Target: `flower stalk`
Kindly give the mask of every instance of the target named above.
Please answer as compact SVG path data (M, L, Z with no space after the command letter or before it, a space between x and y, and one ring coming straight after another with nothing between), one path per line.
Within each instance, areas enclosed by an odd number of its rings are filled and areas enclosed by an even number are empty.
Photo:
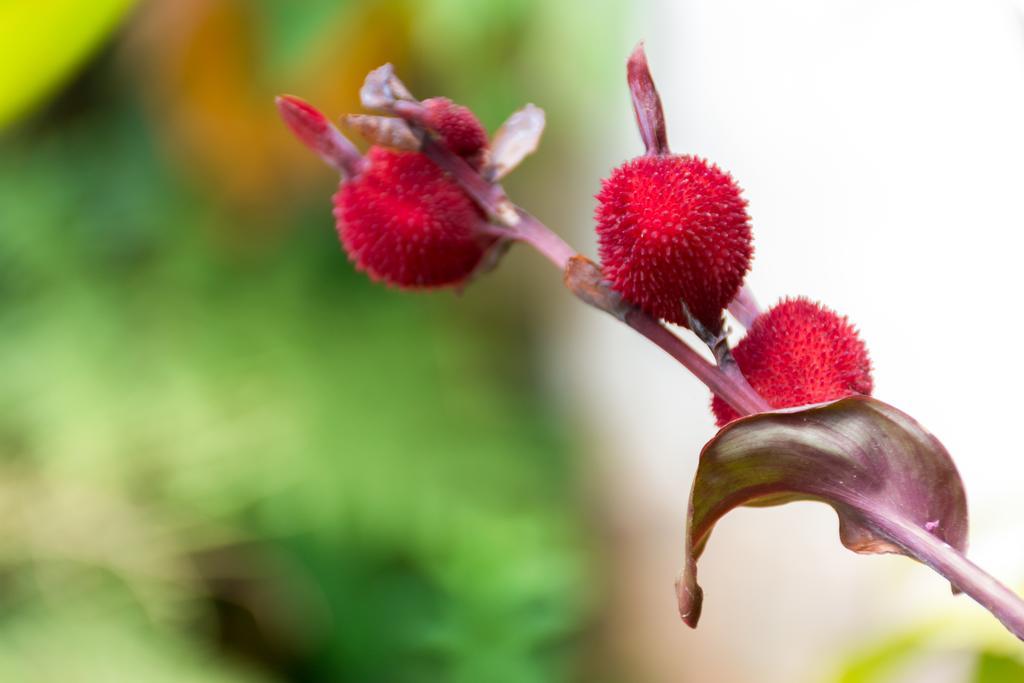
M580 300L612 315L654 343L676 360L742 416L770 410L770 406L753 390L740 373L711 364L684 341L647 313L625 302L608 285L597 266L583 257L557 234L540 221L511 202L500 183L489 182L464 160L436 140L424 128L425 110L387 65L369 74L364 90L364 104L397 115L405 120L422 140L421 151L452 177L481 208L498 229L490 233L529 245L564 273L563 282ZM667 140L660 100L650 78L642 48L638 46L631 60L630 83L635 80L643 86L643 94L635 96L644 109L637 109L638 120L656 149L667 150ZM389 99L387 93L402 92L402 98ZM571 268L574 259L583 259Z
M499 181L535 149L544 126L544 112L530 104L511 116L488 147L485 131L470 111L442 98L419 102L386 64L370 73L360 93L364 107L390 116L349 116L347 124L377 144L364 159L354 145L316 109L296 97L280 96L276 103L286 124L302 142L342 175L342 187L334 200L341 238L356 265L377 279L412 289L445 286L458 288L492 267L511 242L528 244L563 273L563 284L581 301L616 318L665 351L711 390L721 430L703 449L690 498L684 571L677 586L681 616L693 627L700 615L703 593L696 581L696 562L716 521L732 508L743 504L772 505L799 499L827 502L839 513L841 542L856 552L899 552L923 562L983 606L1024 641L1024 601L965 557L967 537L966 497L954 463L940 443L907 415L866 395L871 391L869 359L854 330L839 315L803 301L784 301L763 315L751 289L743 284L752 252L746 204L731 177L701 159L670 154L662 105L641 43L627 61L627 82L646 155L621 166L602 190L598 220L603 268L580 254L555 232L510 200ZM712 351L713 364L659 320L685 325ZM733 354L721 316L725 307L749 333ZM827 396L800 394L809 388L828 387Z

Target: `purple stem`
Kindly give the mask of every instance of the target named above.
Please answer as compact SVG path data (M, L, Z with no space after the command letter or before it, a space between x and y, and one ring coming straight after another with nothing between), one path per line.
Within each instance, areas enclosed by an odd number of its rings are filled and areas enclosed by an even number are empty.
M991 613L1011 632L1020 639L1024 640L1024 600L952 547L918 526L900 517L880 515L869 520L884 536L892 539L914 557L925 563L938 573L950 581L952 585L968 595Z
M724 400L741 415L748 415L771 410L770 406L755 392L740 374L741 383L733 375L707 361L682 340L653 318L640 310L633 308L625 315L624 322L632 328L653 342L678 361L711 390L715 394Z
M558 235L530 214L520 208L516 207L518 220L513 227L501 229L502 234L507 235L511 232L515 239L528 244L561 270L564 272L570 260L579 253Z
M714 393L723 399L741 415L746 415L770 410L770 406L755 392L741 375L736 376L722 368L710 363L658 321L639 309L625 304L601 280L588 289L588 295L581 295L581 288L568 276L566 285L583 301L616 317L654 343L679 362ZM571 260L577 257L577 252L557 234L524 210L517 208L518 221L500 232L531 246L558 268L566 273ZM599 278L601 272L594 274Z
M466 192L488 215L494 221L509 228L519 221L519 211L511 202L500 185L488 182L471 166L467 162L444 146L428 136L423 137L421 151L442 169L449 173Z

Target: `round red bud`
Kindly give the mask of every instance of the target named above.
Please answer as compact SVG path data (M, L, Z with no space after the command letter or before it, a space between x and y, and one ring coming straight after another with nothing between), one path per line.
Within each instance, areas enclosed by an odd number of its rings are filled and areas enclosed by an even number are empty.
M870 395L873 387L870 359L865 345L846 318L806 298L785 299L757 318L745 336L733 350L733 356L749 384L774 408L785 408L829 401L857 394ZM714 396L711 407L720 427L739 416L724 400Z
M450 177L425 156L417 152L400 152L373 146L367 153L367 170L351 180L342 183L334 197L334 213L340 239L351 260L374 280L383 281L395 287L411 289L461 284L474 272L494 238L480 232L484 219L474 203Z
M444 97L437 97L425 100L421 103L426 109L426 124L437 133L451 151L463 157L474 167L478 167L482 160L482 155L488 144L487 132L473 112L467 107L459 105Z
M618 293L650 314L670 322L687 325L683 302L692 316L714 333L721 329L722 312L739 291L753 255L749 220L741 191L728 174L698 157L679 155L641 156L620 166L602 183L596 215L599 250L605 275Z

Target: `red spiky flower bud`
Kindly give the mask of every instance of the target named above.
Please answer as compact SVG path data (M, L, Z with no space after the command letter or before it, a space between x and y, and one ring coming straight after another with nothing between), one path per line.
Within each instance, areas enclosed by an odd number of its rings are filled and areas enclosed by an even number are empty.
M351 260L373 279L401 288L426 288L462 284L473 274L496 239L482 231L485 222L483 214L459 186L432 161L419 152L401 152L374 146L364 159L352 144L313 106L294 96L281 96L276 100L282 118L296 136L342 174L341 184L334 198L334 211L339 237ZM460 127L449 122L440 128L464 145L469 138ZM448 115L457 119L473 115L466 110Z
M467 107L459 105L444 97L436 97L422 101L425 112L424 123L438 134L451 151L463 157L474 167L478 167L482 161L483 151L487 148L488 142L487 132L473 112Z
M402 288L425 288L460 284L473 274L494 238L482 233L483 217L469 197L446 174L424 155L416 152L400 152L373 146L367 156L368 168L360 175L342 184L334 197L334 210L339 236L351 260L372 278Z
M753 254L746 204L731 176L698 157L677 155L655 155L636 158L620 166L602 183L596 215L600 254L606 277L617 292L652 315L677 324L688 325L682 302L691 315L712 331L720 330L722 312L739 291Z
M785 299L757 318L745 337L733 351L735 361L751 386L774 408L784 408L829 401L855 394L871 395L873 385L870 361L866 347L846 318L806 298ZM712 403L717 425L722 426L737 417L736 412L720 398L714 397Z

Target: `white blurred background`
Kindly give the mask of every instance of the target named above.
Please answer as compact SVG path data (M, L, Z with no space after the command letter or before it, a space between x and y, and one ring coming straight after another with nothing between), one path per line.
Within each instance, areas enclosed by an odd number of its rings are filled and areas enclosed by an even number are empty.
M749 281L764 306L786 295L808 295L847 315L859 327L875 361L876 396L909 412L941 439L959 464L972 510L970 557L1012 586L1024 586L1024 447L1017 436L1024 357L1016 350L1024 326L1018 313L1024 220L1024 9L1010 0L832 0L649 0L639 10L634 35L645 40L651 67L663 97L673 151L702 154L731 172L747 193L757 252ZM569 368L565 390L597 428L592 445L599 456L598 489L611 499L616 571L608 638L640 680L781 683L834 680L839 662L877 634L879 643L944 624L924 648L931 653L903 666L892 681L966 681L971 646L1016 647L968 597L951 597L946 581L904 557L856 556L839 546L834 512L815 503L733 512L718 525L700 566L706 606L699 630L691 631L677 617L672 582L681 565L686 500L700 447L714 432L706 390L672 361L626 329L590 311L573 311L575 323L555 361ZM624 84L617 110L621 135L593 154L601 173L640 151Z

